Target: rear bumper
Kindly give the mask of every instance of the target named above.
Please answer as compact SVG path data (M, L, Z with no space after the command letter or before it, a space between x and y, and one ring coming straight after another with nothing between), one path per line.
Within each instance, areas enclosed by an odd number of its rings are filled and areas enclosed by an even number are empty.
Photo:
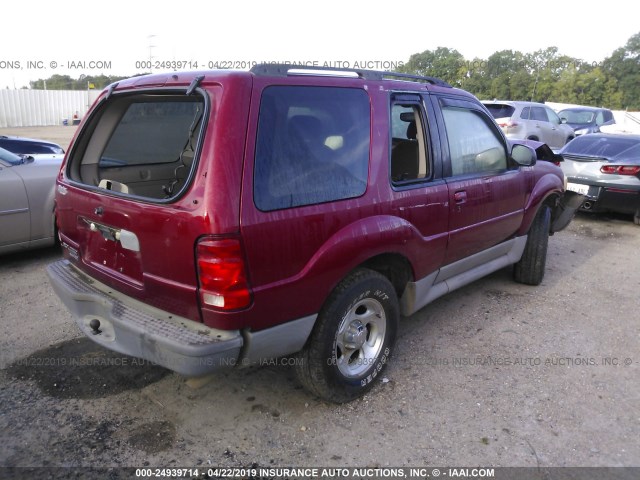
M629 190L617 188L603 187L597 200L596 207L599 210L607 210L621 213L634 214L640 209L640 190Z
M610 182L587 182L582 179L576 179L568 176L568 181L589 186L589 190L581 207L582 210L589 210L597 212L602 211L610 211L629 214L635 214L640 208L640 190L634 177L629 177L634 183Z
M80 329L92 340L106 348L125 354L145 359L189 377L199 376L236 365L243 345L243 337L240 331L226 331L209 328L200 323L173 315L114 292L105 285L87 276L72 266L68 260L62 260L48 266L47 272L54 290L71 312ZM96 318L100 322L99 333L95 333L89 323Z

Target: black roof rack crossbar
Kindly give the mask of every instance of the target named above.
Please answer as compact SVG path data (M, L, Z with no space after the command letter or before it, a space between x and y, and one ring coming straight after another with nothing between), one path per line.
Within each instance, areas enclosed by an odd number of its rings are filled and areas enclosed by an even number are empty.
M412 74L392 72L382 72L384 77L405 79L418 80L425 81L438 86L444 87L453 88L449 83L443 80L436 77L428 76L423 76Z
M368 80L382 80L386 78L392 79L394 78L423 81L439 86L452 88L450 84L438 78L427 76L422 76L410 74L391 72L370 70L328 67L324 66L313 66L297 64L277 64L265 63L253 66L250 71L254 74L260 76L278 76L301 75L314 75L314 72L330 72L336 74L341 72L355 74L357 77ZM322 73L315 73L318 75L323 75ZM299 71L291 73L292 70ZM332 75L328 73L326 75Z

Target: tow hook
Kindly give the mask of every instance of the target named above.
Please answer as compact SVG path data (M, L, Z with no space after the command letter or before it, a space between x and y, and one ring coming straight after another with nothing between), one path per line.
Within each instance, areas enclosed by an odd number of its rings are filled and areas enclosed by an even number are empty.
M93 336L94 335L98 335L102 333L100 329L100 321L97 319L93 319L89 322L89 326L91 327Z

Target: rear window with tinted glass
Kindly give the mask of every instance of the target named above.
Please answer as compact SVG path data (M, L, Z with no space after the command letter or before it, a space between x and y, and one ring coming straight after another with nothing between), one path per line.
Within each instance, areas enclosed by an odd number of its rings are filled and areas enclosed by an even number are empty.
M100 160L101 166L142 165L175 162L185 147L190 127L202 112L202 107L199 102L185 101L141 101L130 104L108 142Z
M2 139L0 142L0 147L16 154L28 155L43 154L61 154L65 151L60 147L53 144L41 143L37 141Z
M569 142L564 148L562 153L568 155L583 156L621 160L626 159L635 159L640 158L640 138L634 137L626 137L622 135L605 137L597 135L583 135Z
M254 197L256 205L260 210L269 211L357 197L365 193L367 181L370 139L370 112L369 97L364 90L347 88L291 86L273 86L265 89L261 99L255 158L254 183Z
M171 93L141 93L137 94L116 94L102 104L90 117L81 137L77 141L68 168L70 178L77 182L111 191L116 194L133 195L159 200L172 199L185 189L191 178L196 162L200 137L205 117L205 98L196 93L190 95Z
M495 119L511 117L515 109L513 106L504 104L484 104L489 111L493 117Z

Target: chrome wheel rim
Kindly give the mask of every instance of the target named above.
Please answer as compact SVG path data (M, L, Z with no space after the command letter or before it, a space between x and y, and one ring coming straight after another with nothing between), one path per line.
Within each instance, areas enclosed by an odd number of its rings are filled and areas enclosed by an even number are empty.
M340 325L336 339L335 354L336 364L341 374L350 378L359 377L374 365L383 347L386 329L386 316L382 304L375 299L367 298L354 304L345 316Z

